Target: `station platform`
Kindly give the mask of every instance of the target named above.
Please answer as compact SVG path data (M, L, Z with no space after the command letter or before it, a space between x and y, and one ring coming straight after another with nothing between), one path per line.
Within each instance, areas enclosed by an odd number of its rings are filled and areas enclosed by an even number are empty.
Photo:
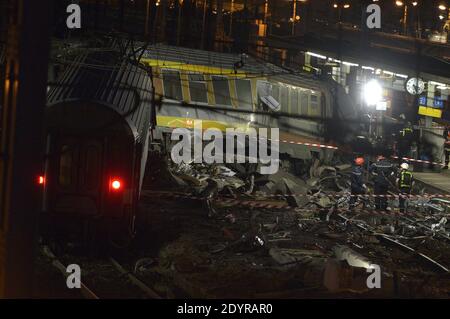
M414 178L419 182L433 189L434 191L445 194L450 194L450 170L443 170L440 172L414 172Z

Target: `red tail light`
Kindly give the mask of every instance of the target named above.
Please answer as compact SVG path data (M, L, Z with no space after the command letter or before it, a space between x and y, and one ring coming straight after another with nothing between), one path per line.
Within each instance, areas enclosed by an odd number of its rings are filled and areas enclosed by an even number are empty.
M110 190L114 192L116 192L121 191L123 187L123 183L121 179L119 178L112 178L110 181Z
M37 181L39 185L44 185L45 183L45 177L43 176L38 176L38 177Z

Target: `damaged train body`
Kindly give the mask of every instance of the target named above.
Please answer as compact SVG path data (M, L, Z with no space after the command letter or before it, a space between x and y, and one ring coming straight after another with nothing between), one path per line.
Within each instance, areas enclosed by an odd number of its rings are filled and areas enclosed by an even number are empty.
M324 145L328 125L335 117L333 93L328 84L313 76L281 68L245 55L219 53L162 45L142 46L140 57L130 54L131 50L109 43L105 48L87 49L81 44L55 51L55 60L61 70L50 87L48 97L46 132L47 142L45 165L43 206L45 229L50 230L58 220L75 220L81 232L97 234L99 228L103 234L124 234L129 238L133 237L136 208L142 186L149 149L157 148L169 154L174 144L170 137L174 129L187 129L193 133L195 124L201 122L202 130L214 129L223 132L232 128L244 131L279 128L278 153L300 160L328 160L337 148ZM54 74L54 64L49 73ZM357 112L346 112L353 115Z
M65 69L56 84L52 85L48 93L46 115L46 136L45 181L43 199L44 231L52 232L56 229L66 235L65 227L73 228L84 233L76 235L92 238L101 233L103 238L127 238L133 237L136 206L143 179L148 151L148 136L151 119L151 105L152 90L151 81L146 72L140 66L132 64L114 50L88 51L78 55Z
M177 128L194 128L194 121L201 120L203 129L215 128L225 132L227 128L235 128L245 131L251 128L280 128L280 153L286 153L296 158L310 159L314 151L318 157L325 157L331 149L311 147L311 144L323 144L327 123L332 117L333 99L327 85L311 75L293 72L245 55L219 53L162 45L153 45L145 50L140 61L151 68L157 101L157 129L155 136L159 138Z

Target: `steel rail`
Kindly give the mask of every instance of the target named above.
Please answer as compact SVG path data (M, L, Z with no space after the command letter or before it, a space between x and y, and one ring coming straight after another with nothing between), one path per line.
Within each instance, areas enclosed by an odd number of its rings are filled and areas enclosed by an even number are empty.
M63 275L66 279L68 277L67 268L58 259L53 253L48 246L43 246L41 249L44 255L51 259L52 262L51 262L53 266L57 268ZM100 299L97 295L82 282L80 282L81 286L80 290L83 296L87 299Z

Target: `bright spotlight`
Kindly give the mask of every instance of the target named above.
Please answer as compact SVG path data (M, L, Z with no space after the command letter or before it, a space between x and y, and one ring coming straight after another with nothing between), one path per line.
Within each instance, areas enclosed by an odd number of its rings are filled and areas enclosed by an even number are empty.
M363 95L366 102L368 106L374 106L378 104L382 99L382 88L378 81L374 79L365 84L365 85L363 89Z

